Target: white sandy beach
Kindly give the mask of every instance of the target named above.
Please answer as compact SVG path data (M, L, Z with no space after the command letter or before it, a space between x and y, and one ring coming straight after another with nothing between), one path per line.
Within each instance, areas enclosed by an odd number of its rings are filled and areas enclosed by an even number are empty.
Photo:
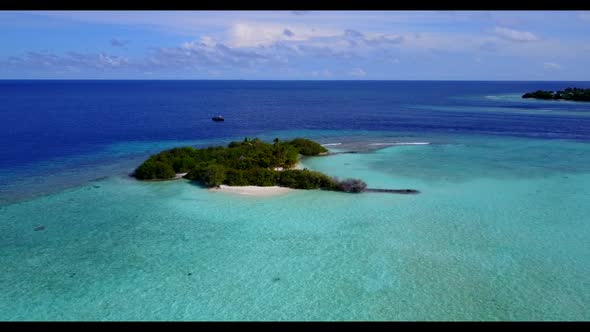
M264 187L260 186L232 186L222 185L217 188L210 188L209 191L214 192L222 192L238 194L243 195L262 197L274 196L284 194L291 191L296 190L291 188L276 186L268 186ZM304 169L299 162L290 169ZM280 171L284 170L281 168L275 168L275 170Z
M224 192L237 194L244 195L261 197L272 196L283 194L295 190L290 188L275 186L262 187L260 186L232 186L222 185L218 188L212 188L208 191L215 192Z

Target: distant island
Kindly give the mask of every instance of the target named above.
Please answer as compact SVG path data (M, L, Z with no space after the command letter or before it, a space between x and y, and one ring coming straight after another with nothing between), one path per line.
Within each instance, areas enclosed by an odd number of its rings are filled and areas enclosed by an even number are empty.
M524 94L521 98L531 98L547 100L560 100L583 101L590 101L590 89L570 88L566 88L565 90L556 92L550 91L538 90L534 92L529 92Z
M282 142L277 137L272 144L263 142L257 138L251 139L246 138L241 142L231 142L226 148L221 146L196 149L191 147L173 148L151 156L136 169L133 176L141 180L162 180L178 178L180 174L184 178L198 182L206 187L213 188L223 185L230 186L259 186L264 187L277 186L298 189L318 189L356 193L366 191L366 183L358 179L339 180L319 172L302 169L292 169L298 162L299 155L306 156L318 156L327 154L328 150L316 142L302 138Z

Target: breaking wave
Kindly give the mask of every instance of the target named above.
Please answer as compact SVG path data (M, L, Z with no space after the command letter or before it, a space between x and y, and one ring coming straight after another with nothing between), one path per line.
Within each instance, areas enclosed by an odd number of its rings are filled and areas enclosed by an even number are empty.
M429 142L394 142L390 143L370 143L369 145L377 146L388 145L427 145L432 144Z

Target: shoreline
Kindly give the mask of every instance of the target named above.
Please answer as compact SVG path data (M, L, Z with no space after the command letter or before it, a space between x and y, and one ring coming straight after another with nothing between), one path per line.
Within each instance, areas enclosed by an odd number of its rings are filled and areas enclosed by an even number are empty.
M175 177L174 178L164 179L138 179L131 175L130 176L134 178L138 181L147 182L160 182L177 180L181 179L186 175L189 173L176 173Z
M208 191L211 192L220 192L236 194L248 196L261 197L266 197L279 195L294 191L296 189L284 187L276 186L235 186L221 185L216 188L209 188Z
M292 188L277 186L229 186L223 184L216 188L209 188L208 191L211 192L220 192L229 193L248 196L261 197L267 197L280 195L297 190ZM295 170L301 170L305 168L298 161L294 166L288 169ZM285 170L281 168L276 168L273 170L280 171Z

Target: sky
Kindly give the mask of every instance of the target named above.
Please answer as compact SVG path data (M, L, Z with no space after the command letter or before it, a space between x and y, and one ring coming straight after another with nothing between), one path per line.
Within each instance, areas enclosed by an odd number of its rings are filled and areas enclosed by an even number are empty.
M0 15L0 79L235 79L258 80L534 80L590 80L590 11L2 11Z

